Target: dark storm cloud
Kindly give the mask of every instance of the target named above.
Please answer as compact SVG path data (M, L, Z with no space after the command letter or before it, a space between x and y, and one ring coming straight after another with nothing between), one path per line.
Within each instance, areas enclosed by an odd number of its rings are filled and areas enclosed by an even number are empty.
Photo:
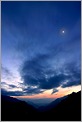
M38 94L39 94L43 92L44 92L44 90L39 88L35 88L29 87L25 89L23 89L24 94L28 95L27 94L29 95Z
M63 88L72 86L76 86L81 84L81 67L77 67L75 64L71 63L72 64L69 64L66 66L68 74L71 74L69 76L71 77L67 77L69 78L66 80L69 80L62 85ZM75 66L74 67L74 65L75 65Z
M40 80L39 81L40 86L39 87L43 89L47 89L45 90L56 88L60 86L62 82L66 79L66 76L63 74L54 74L54 76L49 78L50 79L44 80L46 79Z
M43 89L45 90L57 88L57 87L62 86L64 89L64 87L75 86L81 84L81 74L80 67L78 67L76 62L67 63L62 66L62 67L58 69L54 69L53 71L52 67L50 70L50 66L47 62L49 57L47 56L38 55L37 58L35 58L30 61L24 61L26 62L22 65L21 72L21 76L24 81L25 84L31 86L37 86L36 90L37 89ZM30 91L30 93L33 92L31 88L31 92L28 88L28 91ZM69 80L68 81L68 82L65 81ZM43 57L45 58L40 58ZM55 92L54 90L53 92Z
M44 72L45 67L46 69L47 62L46 61L48 60L45 60L49 58L48 57L47 55L39 55L34 58L32 59L34 60L26 61L25 61L21 69L21 73L22 79L24 77L28 83L29 85L29 81L31 81L32 79L33 83L33 84L37 84L38 83L38 79L42 77L43 80L45 70ZM27 80L28 78L28 82Z
M60 82L65 79L65 75L64 74L60 74L58 75L55 70L53 70L50 66L50 64L48 64L48 60L49 56L43 55L39 55L35 58L34 58L30 61L25 61L25 62L22 67L21 70L21 76L25 83L26 84L30 85L37 86L40 88L45 89L51 89L51 88L59 86ZM53 77L51 76L53 73L54 75ZM48 75L50 78L47 78Z

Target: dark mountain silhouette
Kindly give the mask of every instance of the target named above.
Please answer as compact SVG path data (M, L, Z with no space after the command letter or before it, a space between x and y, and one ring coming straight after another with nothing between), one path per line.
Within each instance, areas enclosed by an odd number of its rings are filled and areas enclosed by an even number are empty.
M45 107L46 111L39 109L34 108L33 106L23 101L19 100L18 99L7 96L5 96L1 95L1 120L4 121L81 121L81 91L80 91L76 93L73 93L62 98L58 98L58 99L52 102L52 103ZM44 109L43 107L42 109Z
M37 110L32 106L31 105L26 103L26 102L18 100L18 99L7 96L5 96L1 95L1 120L3 121L7 121L5 120L10 121L14 120L13 121L17 120L21 121L22 120L31 120L31 117L32 119L33 121L33 118L31 116L34 114L37 114Z
M49 110L45 112L43 112L43 115L45 115L45 120L49 120L50 122L50 120L61 121L81 121L81 91L77 92L79 93L74 93L74 92L66 97L66 98L61 101L57 106L52 108Z
M58 98L46 106L40 106L38 109L41 111L47 111L57 106L61 101L67 97L68 96L63 96L65 97Z

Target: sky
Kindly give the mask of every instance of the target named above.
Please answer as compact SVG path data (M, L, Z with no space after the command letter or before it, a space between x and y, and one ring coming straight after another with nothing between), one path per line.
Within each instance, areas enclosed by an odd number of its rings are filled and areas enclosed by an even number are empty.
M68 94L72 92L76 92L80 90L81 90L81 2L79 1L51 1L53 2L47 1L34 1L36 2L30 1L31 2L25 1L18 1L20 2L14 1L2 1L1 4L1 51L2 57L1 72L1 92L2 94L20 98L57 98Z

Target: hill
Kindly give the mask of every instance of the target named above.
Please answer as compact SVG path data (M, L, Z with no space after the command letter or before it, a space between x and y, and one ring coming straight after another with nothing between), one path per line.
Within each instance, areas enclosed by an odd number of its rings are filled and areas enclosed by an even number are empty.
M58 105L54 107L45 112L43 112L43 115L46 115L44 117L46 121L54 120L57 121L81 121L81 91L77 92L79 93L73 93L69 95L58 104L56 104Z
M37 109L30 104L12 97L6 96L1 95L1 120L4 121L81 121L81 91L80 91L76 93L73 93L62 98L59 98L54 101L50 104L45 107L44 107Z
M49 104L45 106L40 106L38 109L41 111L47 111L57 106L61 101L67 97L68 96L63 96L65 97L58 98Z
M7 96L5 96L1 95L1 120L4 121L13 121L11 120L16 121L17 120L18 121L25 120L29 120L33 119L31 116L32 114L35 115L37 114L37 110L32 106L31 105L26 103L26 102L18 100L18 99Z

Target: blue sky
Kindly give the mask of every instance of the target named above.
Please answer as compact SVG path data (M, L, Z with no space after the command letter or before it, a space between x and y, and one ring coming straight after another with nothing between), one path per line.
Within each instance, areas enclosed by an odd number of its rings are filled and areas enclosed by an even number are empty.
M45 93L48 90L52 90L51 95L52 95L59 92L58 88L63 89L67 88L71 88L72 90L76 88L75 86L80 86L81 82L81 27L81 2L72 1L64 2L66 1L60 2L56 1L50 2L42 2L38 1L34 2L27 2L29 1L23 2L18 2L16 1L12 2L4 1L2 2L1 3L1 28L2 52L2 80L1 78L2 93L7 95L14 96L32 95L41 94Z

